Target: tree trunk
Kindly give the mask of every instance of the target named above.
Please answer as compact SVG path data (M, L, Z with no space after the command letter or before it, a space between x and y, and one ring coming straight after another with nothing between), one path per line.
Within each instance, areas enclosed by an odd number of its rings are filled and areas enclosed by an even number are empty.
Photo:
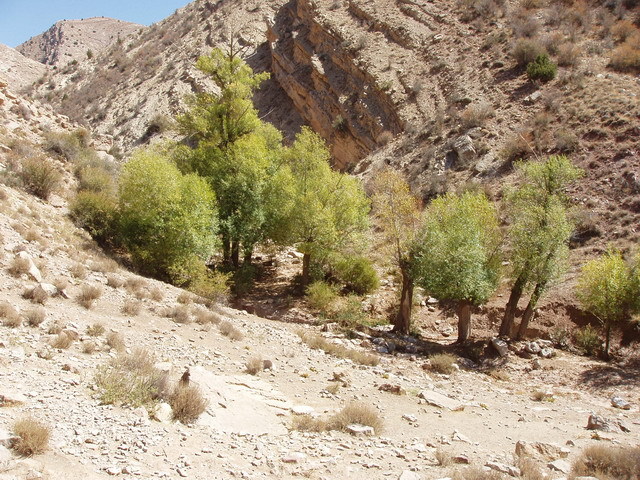
M606 331L605 346L604 355L605 359L609 359L610 340L611 334L611 323L607 323L606 327Z
M239 265L239 242L235 240L234 240L231 245L231 260L232 264L235 269L238 269Z
M461 301L458 305L457 311L458 319L458 338L457 342L460 343L464 342L469 339L470 334L471 330L471 303L466 301Z
M303 253L303 265L302 272L301 285L303 292L306 288L309 282L310 270L310 253Z
M522 339L526 336L526 332L529 324L533 316L535 308L543 292L545 287L545 283L537 283L531 296L523 315L518 331L516 338L518 340Z
M231 265L231 252L230 254L231 249L230 242L227 236L223 234L223 241L222 239L223 249L223 262L228 265Z
M253 252L253 246L249 247L247 247L243 248L243 266L247 266L251 265Z
M518 303L522 295L526 281L525 280L524 275L520 275L516 280L512 287L509 299L505 309L505 311L500 328L499 333L500 336L510 336L512 331L513 323Z
M400 267L402 278L402 286L399 309L397 314L394 319L393 324L393 332L404 334L408 334L410 332L410 328L412 304L414 286L413 279L410 273L408 265L400 265Z

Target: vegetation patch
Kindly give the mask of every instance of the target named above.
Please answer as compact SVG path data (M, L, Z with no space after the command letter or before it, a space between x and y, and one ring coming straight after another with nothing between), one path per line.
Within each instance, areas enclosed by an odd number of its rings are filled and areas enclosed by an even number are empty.
M13 443L12 447L19 455L26 456L30 456L40 454L47 450L50 437L50 430L48 426L38 420L31 418L24 418L18 420L13 424L12 429L17 438Z
M296 332L303 342L313 349L318 349L340 358L346 358L351 360L355 363L363 365L374 366L378 365L379 361L379 357L369 353L347 348L341 345L330 342L320 335L309 333L301 330Z

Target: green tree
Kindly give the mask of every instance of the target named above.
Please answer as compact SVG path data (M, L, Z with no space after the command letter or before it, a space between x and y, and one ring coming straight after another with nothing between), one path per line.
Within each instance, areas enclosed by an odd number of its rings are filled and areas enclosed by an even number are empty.
M173 163L156 150L137 151L123 168L119 185L119 223L123 242L130 252L134 263L141 269L170 280L178 284L188 283L197 265L202 265L212 254L216 245L215 236L216 221L215 198L206 182L195 174L183 175Z
M527 289L533 290L516 337L520 338L524 336L538 301L553 282L565 271L568 252L568 243L573 227L567 217L565 204L569 202L564 192L567 186L581 175L581 170L573 166L566 156L552 156L544 162L536 161L517 163L516 167L522 182L518 189L507 195L507 203L511 226L509 231L511 274L514 280L499 332L503 336L511 334L518 302Z
M302 288L308 284L312 256L322 257L330 251L343 251L356 245L364 240L364 235L368 228L368 215L370 204L360 181L351 176L333 171L329 165L330 154L323 140L308 128L304 126L292 146L286 151L284 157L291 171L293 195L292 207L289 213L289 241L296 244L303 255Z
M469 338L471 327L471 306L485 303L496 288L499 279L501 262L498 252L501 238L497 215L494 207L484 194L467 192L460 196L450 193L436 199L429 205L425 212L424 224L415 256L414 273L417 284L421 286L430 294L442 300L455 302L458 317L458 342L464 342Z
M637 264L633 267L626 263L620 252L615 250L609 250L599 258L591 260L583 266L577 285L577 295L584 308L598 318L606 329L605 358L609 356L611 330L630 318L634 311L639 311L638 296L640 292L638 288L640 277Z
M414 280L412 270L415 238L420 226L420 202L411 192L409 186L400 174L391 170L384 170L375 177L373 184L373 190L372 205L377 224L381 228L383 244L389 252L394 264L399 270L402 280L399 309L393 320L394 331L405 334L409 333L410 329Z

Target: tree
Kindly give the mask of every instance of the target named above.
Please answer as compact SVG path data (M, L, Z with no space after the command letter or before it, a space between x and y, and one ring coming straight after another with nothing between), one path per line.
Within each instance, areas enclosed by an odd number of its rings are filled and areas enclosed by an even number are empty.
M485 303L496 288L499 278L501 262L497 251L501 241L501 237L495 208L483 193L466 192L460 196L450 193L436 199L429 205L425 212L424 224L415 256L414 273L417 284L421 286L430 294L442 300L455 302L458 317L458 342L464 342L469 338L471 327L471 306Z
M303 288L308 284L312 256L323 256L329 251L340 251L353 246L362 240L368 228L368 214L370 205L360 181L353 177L332 170L329 163L330 155L324 141L307 127L303 127L292 146L283 154L291 171L293 183L293 201L289 216L289 240L297 245L303 256L303 266L301 283Z
M619 325L630 318L633 312L639 310L638 297L640 291L638 287L640 278L637 264L633 267L627 264L619 251L609 250L599 258L591 260L583 266L577 285L577 295L584 308L595 316L605 326L606 336L604 356L609 357L610 339L612 328Z
M523 338L538 301L548 288L565 271L568 252L568 243L573 227L567 217L565 204L569 202L564 193L567 186L581 175L581 170L573 166L566 156L552 156L544 162L534 161L519 163L515 166L522 180L521 187L507 195L508 212L512 224L508 235L511 246L510 260L512 277L515 278L499 331L502 336L510 335L518 303L526 289L531 289L532 293L516 337Z
M414 279L412 274L414 247L414 241L420 225L420 201L411 194L409 186L400 174L391 170L384 170L375 177L373 187L372 207L378 226L382 229L383 244L389 249L395 265L399 270L402 278L399 309L393 320L394 331L405 334L409 333L410 329Z
M212 254L216 245L215 233L216 225L215 197L206 181L194 174L183 175L173 163L156 150L137 151L123 168L119 186L119 224L124 245L130 251L133 261L139 268L168 279L178 284L188 283L191 279L192 269L196 264L205 262Z

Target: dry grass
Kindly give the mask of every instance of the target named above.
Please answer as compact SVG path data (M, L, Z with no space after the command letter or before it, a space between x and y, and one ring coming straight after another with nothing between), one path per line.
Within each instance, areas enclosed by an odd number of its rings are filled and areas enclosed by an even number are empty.
M24 274L28 273L31 263L28 259L20 257L16 257L11 260L10 264L7 270L11 275L15 277L19 277Z
M18 420L13 424L12 429L17 438L16 442L13 442L12 447L19 455L26 456L30 456L40 454L47 450L50 436L50 431L49 427L39 421L32 418L24 418Z
M90 340L86 340L82 342L82 352L86 354L92 354L96 351L97 347L96 343Z
M56 335L62 332L62 330L66 327L57 321L56 321L50 325L47 330L47 333L51 335Z
M192 319L191 320L190 310L189 306L185 305L180 305L169 309L167 313L167 317L173 319L174 322L182 324L186 324L191 323Z
M81 291L77 297L77 302L82 306L87 309L91 309L93 307L94 303L102 294L102 290L99 286L91 285L84 285L81 287Z
M430 362L430 369L435 372L443 374L450 374L456 371L454 365L456 361L456 356L449 354L435 354L429 358Z
M328 424L326 420L308 415L297 415L292 418L292 424L291 426L292 430L300 431L313 432L320 433L328 430Z
M31 309L27 311L24 315L26 321L29 326L36 327L40 325L44 321L46 317L46 310L41 307L37 307Z
M125 283L124 279L123 278L116 274L108 274L106 275L107 281L107 285L115 289L121 288Z
M231 340L238 341L243 339L243 333L234 326L230 322L225 320L218 324L220 333L225 336L231 339Z
M552 402L554 401L554 397L552 393L539 390L535 390L531 396L531 400L540 402L544 401L548 402Z
M328 421L329 428L333 430L345 430L348 425L355 424L363 425L372 427L377 434L381 433L383 425L382 421L376 409L366 404L358 402L351 402L344 407L337 413L332 416Z
M435 458L438 465L444 467L450 466L453 462L453 457L451 453L447 450L440 448L438 448L435 453Z
M38 303L36 304L44 305L49 298L49 294L43 289L38 287L30 287L25 289L22 295L24 298L29 300L33 303Z
M195 313L195 322L201 325L215 324L219 324L221 320L219 315L216 313L208 310L204 310L198 309Z
M481 467L473 466L454 472L451 480L501 480L505 478L503 475L493 470L486 471Z
M198 387L194 385L178 385L168 400L172 408L174 420L187 424L195 422L200 415L205 411L208 405L208 401L203 397L202 393Z
M517 465L521 472L520 478L524 480L545 480L546 477L541 469L539 465L535 460L530 457L525 456L521 456L518 460L518 464Z
M131 299L127 299L124 303L122 309L122 314L130 316L135 316L139 315L142 309L142 303L138 300Z
M177 300L178 303L187 305L193 303L194 299L194 295L188 292L183 291L178 295Z
M150 292L150 298L155 301L162 301L164 297L164 294L162 290L158 287L154 287Z
M462 112L461 117L462 124L465 129L470 129L475 127L479 127L484 125L488 119L494 116L495 112L492 106L489 103L483 102L475 105L470 105Z
M109 332L106 338L106 342L109 347L114 350L120 352L124 351L126 347L125 338L121 333L117 332Z
M245 364L246 368L246 372L252 375L256 375L263 370L263 366L264 366L262 358L258 356L252 356Z
M50 343L51 346L56 349L67 349L73 344L74 338L68 332L62 331L56 335L57 336L52 339Z
M59 277L54 280L53 284L59 292L63 291L64 290L68 287L69 283L67 279L63 277Z
M586 448L577 459L573 462L572 473L575 476L594 476L601 480L636 480L640 474L640 447L618 447L603 445L593 445Z
M83 265L79 263L75 263L75 264L71 266L69 270L71 274L74 278L82 280L86 278L87 276L87 270Z
M11 315L4 317L2 320L2 325L9 328L17 328L21 326L22 324L22 318L18 315Z
M311 348L322 350L326 353L342 358L347 358L358 364L372 366L378 365L379 361L379 357L369 353L347 348L341 345L330 342L320 335L309 333L300 329L297 333L301 340Z
M94 324L88 327L87 330L87 334L92 337L97 337L105 333L105 327L100 323L94 323Z
M90 267L92 271L106 274L107 273L113 273L117 271L119 267L118 263L112 259L106 257L101 259L93 260L91 263Z
M134 294L139 291L148 288L148 284L144 279L137 277L131 277L126 280L126 288L129 293Z

